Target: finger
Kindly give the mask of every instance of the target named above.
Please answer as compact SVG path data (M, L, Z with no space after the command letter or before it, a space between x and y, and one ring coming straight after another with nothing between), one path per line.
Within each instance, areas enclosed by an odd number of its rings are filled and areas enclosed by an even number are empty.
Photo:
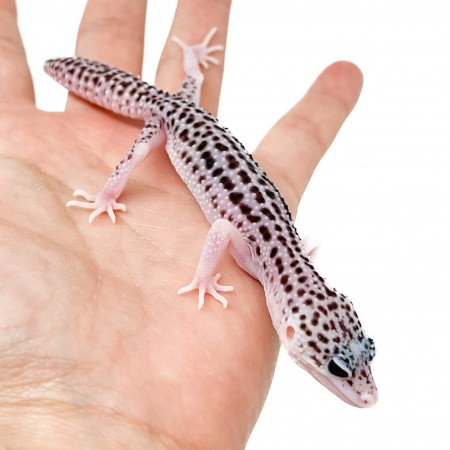
M159 62L155 84L159 87L170 92L177 92L180 88L184 77L182 61L182 53L180 47L171 40L171 36L176 36L189 44L196 44L202 41L207 33L213 26L217 27L217 32L213 37L210 45L220 44L225 46L231 0L220 1L202 0L180 0L175 14L170 33ZM219 65L211 64L205 72L205 78L202 88L200 105L213 114L217 114L224 64L224 53L213 54L219 60Z
M142 66L145 30L146 0L116 0L112 2L108 0L88 0L79 29L76 47L76 55L96 60L119 68L137 75L141 74ZM83 106L88 107L87 103L74 96L69 95L66 109Z
M9 102L34 102L34 92L31 77L17 24L17 12L14 0L0 0L0 102L4 103Z
M333 141L338 131L358 100L363 81L362 72L352 63L342 61L333 64L321 73L301 101L294 106L286 115L281 118L265 137L255 153L255 157L279 185L281 192L292 211L296 210L299 201L310 178L318 163Z

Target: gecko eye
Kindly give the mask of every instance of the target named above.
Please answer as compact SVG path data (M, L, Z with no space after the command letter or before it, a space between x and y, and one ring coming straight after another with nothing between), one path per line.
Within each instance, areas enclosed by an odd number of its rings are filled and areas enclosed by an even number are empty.
M339 358L332 358L329 363L328 365L328 369L331 374L337 377L342 378L346 378L350 377L351 374L349 369L347 368L345 363Z

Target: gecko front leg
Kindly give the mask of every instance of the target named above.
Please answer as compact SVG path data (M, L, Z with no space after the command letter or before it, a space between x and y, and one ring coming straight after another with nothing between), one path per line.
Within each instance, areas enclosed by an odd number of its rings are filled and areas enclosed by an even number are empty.
M166 137L159 120L150 119L146 124L132 147L116 167L103 188L98 194L90 194L83 190L79 189L74 191L74 196L83 196L88 201L82 201L72 200L66 203L66 207L75 206L94 210L89 217L89 223L92 223L95 218L104 212L108 214L113 223L115 223L115 210L126 211L125 204L115 202L122 192L128 180L133 169L148 156L150 152L160 147L165 141Z

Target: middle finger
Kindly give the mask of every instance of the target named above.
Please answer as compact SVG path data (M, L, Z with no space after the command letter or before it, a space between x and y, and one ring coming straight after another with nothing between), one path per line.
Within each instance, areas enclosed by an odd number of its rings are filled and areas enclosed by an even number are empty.
M88 0L79 29L76 47L76 55L96 60L106 64L114 66L137 75L141 73L142 67L145 29L145 20L147 0L107 0ZM74 96L70 95L65 109L70 109L74 107L88 107L87 103Z
M172 36L177 36L189 45L201 42L205 36L213 27L217 27L217 32L211 41L211 45L225 45L227 32L231 0L222 1L200 0L180 0L178 5L168 38L160 59L155 83L158 87L171 92L177 92L180 88L184 77L182 61L181 50L172 40ZM221 62L218 66L211 64L205 73L205 79L203 83L200 104L208 111L216 116L222 80L224 56L219 52L213 55Z

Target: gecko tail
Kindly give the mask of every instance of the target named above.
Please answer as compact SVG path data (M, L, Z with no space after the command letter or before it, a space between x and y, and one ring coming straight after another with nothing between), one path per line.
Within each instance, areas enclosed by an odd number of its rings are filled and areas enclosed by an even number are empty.
M56 81L76 95L92 103L119 114L129 117L145 120L148 116L148 110L152 103L164 93L155 87L150 85L134 75L92 60L78 57L53 58L45 62L44 71Z

